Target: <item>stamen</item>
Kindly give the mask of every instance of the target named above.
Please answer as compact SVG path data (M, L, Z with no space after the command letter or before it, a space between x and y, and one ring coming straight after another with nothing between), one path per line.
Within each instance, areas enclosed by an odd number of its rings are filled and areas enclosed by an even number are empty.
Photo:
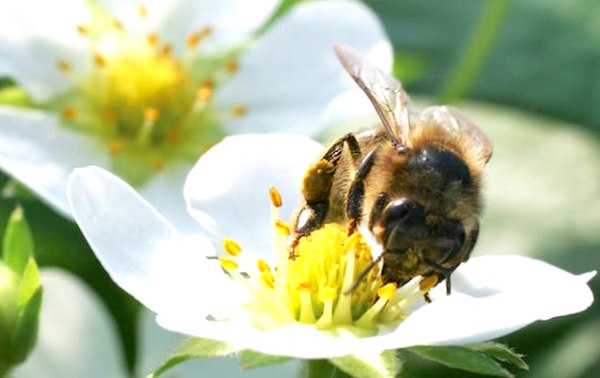
M113 19L112 25L115 29L122 32L123 30L124 32L124 27L121 21L120 21L116 19L114 21Z
M115 141L110 141L108 144L109 153L112 155L116 155L122 151L123 147L123 142L119 140L113 140Z
M219 261L221 266L224 270L228 272L232 272L237 270L239 266L237 262L230 258L223 256L224 257L219 257Z
M330 328L333 323L333 302L337 297L337 290L330 287L320 288L319 298L318 296L319 301L324 304L323 313L317 322L316 325L317 328L322 329Z
M152 107L147 107L144 112L144 120L142 125L138 131L138 134L136 138L136 142L141 145L144 145L148 143L152 134L152 131L160 114L158 110Z
M354 281L355 251L354 251L361 238L361 234L357 232L348 238L343 249L346 251L346 263L342 288L342 293L344 293L351 288ZM351 303L351 294L343 294L338 300L333 316L334 322L340 324L348 324L352 322Z
M235 117L240 117L244 116L247 112L247 107L243 105L237 105L232 108L232 115Z
M264 260L260 259L258 260L257 261L257 267L258 271L262 273L262 272L267 271L271 271L270 266Z
M225 251L230 255L235 257L235 256L239 255L242 251L242 249L240 245L232 239L227 238L223 240L222 244Z
M269 188L269 194L271 202L271 203L274 207L279 208L282 206L282 200L281 195L278 190L274 187Z
M281 220L277 220L275 223L275 226L277 230L277 232L286 237L290 235L291 234L290 225L285 222Z
M159 112L157 109L152 107L149 107L145 109L144 114L144 119L147 121L155 122L158 118L159 116Z
M106 59L101 53L97 52L94 55L94 59L95 63L97 66L102 68L103 67L106 65Z
M275 287L275 277L271 271L268 270L266 271L261 272L260 277L261 281L264 285L270 289L274 289Z
M205 102L207 102L211 100L213 96L213 85L210 81L206 81L199 87L196 94L196 98L200 101Z
M189 35L186 40L186 44L189 49L192 49L196 47L202 40L206 38L212 34L212 27L208 26L207 26Z
M163 56L167 56L171 54L172 50L172 45L170 44L164 44L162 47L161 53Z
M388 283L377 291L379 298L374 305L369 308L356 322L356 324L362 327L368 328L374 325L376 316L382 311L384 307L394 296L397 286L395 283Z
M225 65L225 71L230 74L237 72L239 69L239 64L237 60L229 60Z
M299 320L301 323L305 323L312 324L316 322L312 305L312 300L311 295L315 290L313 286L309 282L305 282L300 284L298 288L300 299L300 313Z
M137 5L137 9L139 17L143 19L147 18L148 14L148 12L145 4L143 3L138 3Z
M74 107L70 106L63 109L62 114L63 118L67 120L72 120L76 118L77 114L76 110Z
M148 44L152 47L156 47L156 46L158 42L158 35L155 33L149 33L146 38Z
M163 170L164 168L164 162L162 159L158 158L154 160L154 165L153 163L154 170L158 172Z
M87 35L89 32L89 28L81 24L77 24L76 27L78 33L82 35Z
M67 61L63 60L59 60L58 62L57 60L57 65L58 69L64 73L69 73L72 71L72 67L71 66Z

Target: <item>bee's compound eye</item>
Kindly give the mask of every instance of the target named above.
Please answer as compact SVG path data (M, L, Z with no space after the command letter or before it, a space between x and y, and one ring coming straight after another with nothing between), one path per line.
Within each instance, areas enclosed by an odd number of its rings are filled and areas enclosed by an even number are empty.
M390 203L384 211L382 218L386 228L388 228L394 224L401 224L405 230L421 226L424 224L426 215L425 210L422 206L406 198L402 198Z

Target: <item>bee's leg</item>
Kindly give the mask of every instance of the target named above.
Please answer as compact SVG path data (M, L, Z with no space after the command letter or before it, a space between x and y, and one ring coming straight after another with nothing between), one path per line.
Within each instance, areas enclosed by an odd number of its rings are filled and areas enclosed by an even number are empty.
M451 293L451 275L448 275L446 278L446 295L450 295Z
M425 302L427 303L431 303L432 301L430 297L429 292L426 292L423 297L424 297Z
M365 190L365 186L364 181L376 161L377 154L377 150L373 149L362 159L359 165L353 181L349 189L347 201L348 233L349 235L355 232L361 219L363 211L363 206Z
M388 193L380 193L377 198L375 203L371 211L368 224L368 229L372 232L376 233L377 230L374 230L375 225L379 219L382 213L384 208L389 204L390 200Z
M302 237L308 235L314 230L322 226L329 207L329 199L333 178L343 151L344 145L348 146L353 161L357 162L362 155L361 151L355 136L349 133L335 141L325 153L321 159L310 167L305 175L302 186L302 193L306 202L295 218L294 235L291 243L289 253L291 259L295 258L294 250Z

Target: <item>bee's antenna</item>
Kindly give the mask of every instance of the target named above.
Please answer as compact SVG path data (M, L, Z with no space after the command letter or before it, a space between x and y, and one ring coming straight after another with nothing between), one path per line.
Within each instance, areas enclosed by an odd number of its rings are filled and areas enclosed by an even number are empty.
M363 270L355 281L350 288L344 291L343 293L344 295L348 295L355 291L361 282L372 269L380 262L383 257L385 253L385 251L384 251Z

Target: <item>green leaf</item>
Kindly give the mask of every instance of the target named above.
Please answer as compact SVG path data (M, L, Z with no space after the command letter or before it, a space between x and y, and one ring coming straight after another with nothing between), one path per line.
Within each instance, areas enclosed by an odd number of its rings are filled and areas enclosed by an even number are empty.
M24 308L41 285L39 271L36 263L34 259L30 257L22 276L19 290L18 307L20 308Z
M283 356L277 356L265 354L250 350L245 350L240 353L240 365L242 369L250 369L284 363L288 361L292 360L292 358Z
M229 355L235 353L238 349L228 344L220 341L198 338L194 338L187 340L170 356L157 368L147 378L153 378L157 377L178 364L191 359L197 359L211 357L220 357Z
M514 377L511 373L502 367L498 362L484 354L461 346L441 346L437 347L429 346L420 346L410 348L407 350L421 357L444 365L453 368L486 375L501 377Z
M506 345L496 342L484 342L482 343L474 344L466 346L468 348L472 350L482 352L491 357L497 360L511 364L525 370L529 369L528 365L523 358L523 355L516 352Z
M354 377L361 378L394 377L398 375L402 367L402 363L395 351L389 350L377 355L372 356L366 355L353 355L329 359L330 362L338 368Z
M11 357L15 363L18 363L24 361L33 348L37 339L39 318L39 314L41 306L42 296L42 288L38 287L28 301L20 311L13 335L12 342L13 348L11 351Z
M10 267L17 275L21 276L30 257L33 253L34 245L30 230L24 217L23 211L21 207L17 207L12 213L9 220L3 242L3 254L6 265Z

